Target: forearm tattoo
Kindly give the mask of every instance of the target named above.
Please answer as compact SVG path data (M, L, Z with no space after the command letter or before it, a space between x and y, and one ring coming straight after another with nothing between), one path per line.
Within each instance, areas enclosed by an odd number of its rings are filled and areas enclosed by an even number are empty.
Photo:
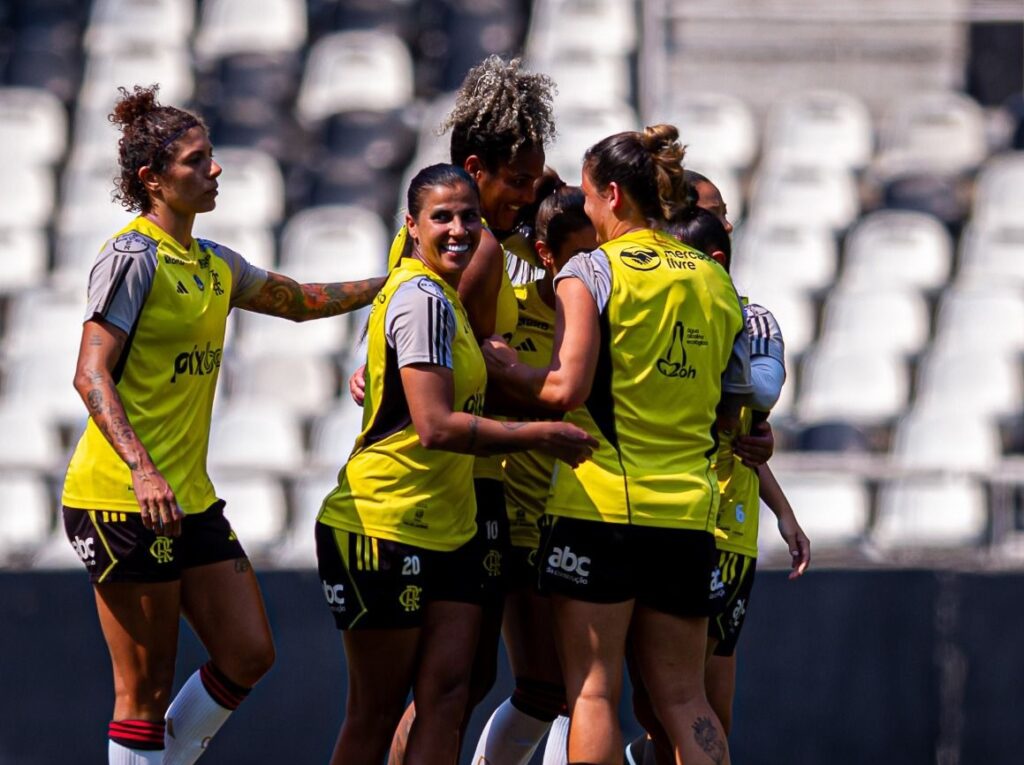
M370 303L384 284L385 277L349 282L320 283L300 284L289 278L278 274L270 273L267 281L256 295L240 306L254 311L297 321L333 316L362 308Z
M700 747L716 765L720 765L724 762L726 749L725 743L720 737L717 729L709 717L698 717L692 726L695 741Z

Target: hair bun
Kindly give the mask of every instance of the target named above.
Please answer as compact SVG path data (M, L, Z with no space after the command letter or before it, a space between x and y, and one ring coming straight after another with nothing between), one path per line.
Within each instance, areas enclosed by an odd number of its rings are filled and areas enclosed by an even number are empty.
M678 129L674 125L661 123L657 125L646 127L640 137L641 144L645 150L652 154L658 154L667 149L673 148L678 143L679 135Z

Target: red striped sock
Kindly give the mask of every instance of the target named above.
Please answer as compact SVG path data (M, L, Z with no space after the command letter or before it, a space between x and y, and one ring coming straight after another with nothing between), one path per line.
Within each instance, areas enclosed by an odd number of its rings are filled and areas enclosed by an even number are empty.
M243 701L252 689L236 684L225 676L210 660L200 668L200 676L202 684L213 700L226 709L234 711Z
M108 738L129 749L153 751L164 749L164 738L165 724L163 720L157 722L142 720L120 720L110 722L108 728Z

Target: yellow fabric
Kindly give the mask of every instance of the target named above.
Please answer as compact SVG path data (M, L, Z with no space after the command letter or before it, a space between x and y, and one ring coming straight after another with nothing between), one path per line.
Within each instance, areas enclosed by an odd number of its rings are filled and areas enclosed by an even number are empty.
M539 545L539 520L544 511L555 460L542 452L532 450L508 454L505 461L505 488L506 506L510 524L512 546L534 548ZM550 363L553 346L555 311L543 301L538 290L538 281L515 288L518 305L518 324L510 342L521 361L534 367L545 367Z
M136 232L149 240L158 257L152 284L134 331L126 345L124 365L116 387L131 426L175 494L179 505L186 514L205 511L216 499L206 466L212 407L221 360L232 286L232 270L212 249L202 249L195 238L187 250L156 225L139 216L116 235ZM72 455L63 490L62 503L71 508L138 511L129 470L91 418Z
M720 551L734 552L751 557L757 557L757 547L759 504L759 479L756 471L748 467L734 456L730 438L723 437L717 455L715 467L721 498L716 527L722 534L716 534L716 545ZM751 429L752 411L744 406L740 416L740 433L749 434Z
M423 448L408 413L394 350L387 346L385 318L390 299L403 282L425 277L440 286L455 312L457 327L452 346L454 389L453 411L481 413L486 383L486 371L482 356L456 291L415 259L403 258L392 272L373 305L368 321L368 339L363 427L347 463L339 472L338 485L325 499L317 519L330 527L434 550L452 551L471 539L476 530L476 506L472 484L473 456Z
M600 441L593 458L574 470L558 463L547 510L552 515L639 525L713 531L719 500L717 481L711 463L716 447L713 430L723 377L737 335L744 327L742 311L727 273L711 259L663 233L639 229L602 246L612 269L609 301L600 318L601 334L597 370L588 402L565 418L583 427Z

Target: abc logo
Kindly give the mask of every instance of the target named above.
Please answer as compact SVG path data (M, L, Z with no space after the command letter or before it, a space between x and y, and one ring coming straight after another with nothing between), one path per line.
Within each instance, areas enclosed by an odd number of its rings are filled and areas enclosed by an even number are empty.
M83 540L76 535L74 539L71 543L75 551L83 562L95 557L95 553L93 547L94 543L94 539L90 537Z
M344 606L345 602L344 589L344 585L332 585L322 580L323 591L328 605L333 606Z
M586 556L578 556L572 552L570 547L566 546L563 551L563 548L555 547L547 562L549 567L553 569L560 569L568 573L574 573L584 577L589 576L589 567L591 563L591 559Z

